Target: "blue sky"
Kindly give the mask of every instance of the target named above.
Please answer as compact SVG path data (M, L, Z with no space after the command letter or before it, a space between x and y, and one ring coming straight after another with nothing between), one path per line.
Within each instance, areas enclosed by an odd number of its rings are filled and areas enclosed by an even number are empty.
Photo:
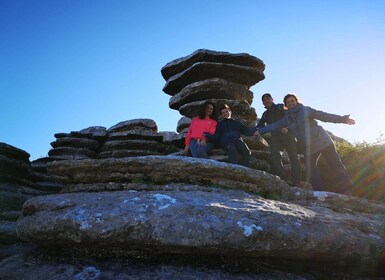
M278 103L286 93L296 93L304 104L323 111L344 115L350 113L357 125L322 124L324 128L353 143L362 141L373 142L385 131L385 1L353 1L278 0L202 1L133 1L69 0L42 1L0 0L0 89L1 99L0 122L0 141L30 152L32 160L48 155L55 133L75 131L92 126L110 127L122 121L137 118L150 118L157 122L160 131L175 131L180 114L168 107L169 96L161 91L165 83L159 70L170 61L190 54L200 48L237 53L248 53L262 59L266 65L265 79L251 88L254 93L253 105L260 117L264 110L259 97L265 92L270 92Z

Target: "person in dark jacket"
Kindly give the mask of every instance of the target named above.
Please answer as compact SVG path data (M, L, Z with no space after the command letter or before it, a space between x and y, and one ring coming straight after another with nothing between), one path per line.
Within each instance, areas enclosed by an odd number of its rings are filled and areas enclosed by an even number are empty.
M206 132L204 134L208 139L216 142L220 142L223 149L228 153L230 162L236 164L240 164L249 168L250 164L250 158L251 152L247 145L242 138L241 133L249 136L253 135L257 128L256 127L251 129L248 128L241 122L232 118L231 117L231 111L228 105L224 104L220 109L220 113L222 117L222 119L218 124L214 135Z
M304 154L307 174L314 190L318 191L325 190L324 185L317 169L317 165L320 155L324 157L327 163L336 174L338 181L334 187L335 192L346 194L351 194L353 184L338 154L331 138L327 132L318 124L316 120L335 123L343 123L352 125L356 122L347 115L341 116L319 111L304 105L299 102L297 97L293 94L289 94L284 97L284 104L289 109L285 111L284 118L269 125L258 129L255 135L262 134L274 131L280 128L288 126L290 131L294 133L301 151Z
M286 177L281 158L281 151L286 150L290 160L291 168L291 177L293 186L299 186L301 179L301 169L296 146L297 144L296 140L293 134L287 127L284 127L271 132L271 136L268 140L270 153L270 160L272 167L272 173L278 176L282 179L286 180ZM262 101L266 109L258 123L257 127L260 128L270 124L283 118L285 111L284 104L275 104L273 98L269 93L262 94Z

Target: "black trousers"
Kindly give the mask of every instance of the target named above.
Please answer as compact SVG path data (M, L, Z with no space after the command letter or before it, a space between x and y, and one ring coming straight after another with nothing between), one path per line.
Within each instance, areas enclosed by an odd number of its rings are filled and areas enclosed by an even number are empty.
M251 153L250 150L247 145L243 140L239 139L238 140L231 142L227 143L224 147L224 148L228 154L230 163L239 164L248 167L250 166L250 157Z

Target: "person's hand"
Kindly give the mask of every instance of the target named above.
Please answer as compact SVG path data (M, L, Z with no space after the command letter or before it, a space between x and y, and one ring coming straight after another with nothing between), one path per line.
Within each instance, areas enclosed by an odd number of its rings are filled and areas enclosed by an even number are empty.
M253 135L257 137L261 137L260 136L259 130L256 130Z
M198 141L198 145L201 145L206 146L207 142L206 144L206 139L198 139L197 143Z
M184 150L184 154L187 155L188 155L189 148L187 145Z
M350 118L350 114L346 116L346 124L350 125L354 125L355 124L355 120Z
M287 127L283 127L285 128L281 128L281 130L280 130L282 134L287 134L289 130L288 129Z

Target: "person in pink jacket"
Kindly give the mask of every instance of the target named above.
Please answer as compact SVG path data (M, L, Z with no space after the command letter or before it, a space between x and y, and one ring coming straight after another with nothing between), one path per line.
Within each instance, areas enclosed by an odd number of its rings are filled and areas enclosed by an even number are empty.
M209 142L207 138L202 134L205 132L209 132L210 134L214 134L217 126L216 115L214 105L211 101L207 101L200 107L198 115L192 119L188 132L186 136L185 145L185 149L184 151L187 156L189 149L192 156L199 158L208 158L208 153L214 146L213 142Z

